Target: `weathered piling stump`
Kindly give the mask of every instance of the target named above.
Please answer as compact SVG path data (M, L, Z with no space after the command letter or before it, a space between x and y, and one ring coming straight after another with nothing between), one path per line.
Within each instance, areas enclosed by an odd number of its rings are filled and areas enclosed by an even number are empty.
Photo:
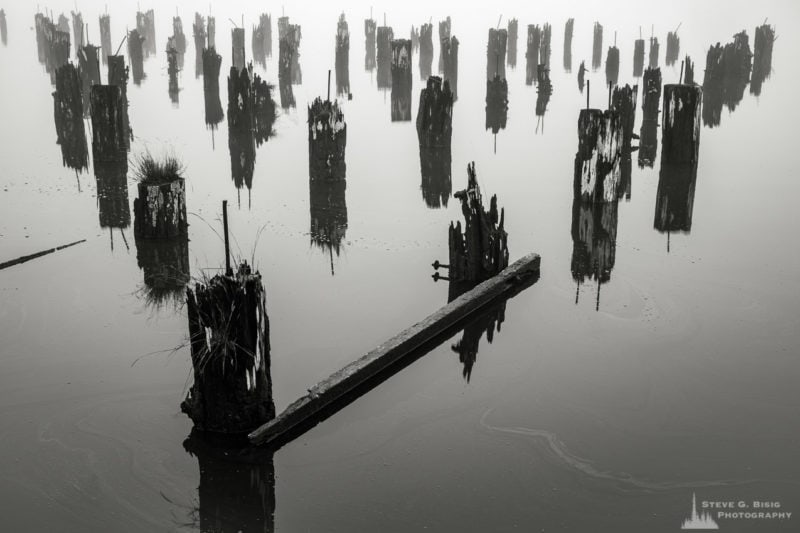
M593 29L593 38L592 61L592 70L595 71L601 66L602 60L603 27L599 22L595 22Z
M336 85L337 95L345 96L350 94L349 65L349 50L350 52L349 29L343 12L337 24L337 30L335 44L335 55Z
M697 165L692 163L678 163L662 162L659 176L654 217L654 229L662 233L690 233L692 224L693 204L697 172Z
M537 67L539 63L540 50L541 38L542 40L541 28L537 25L531 25L528 25L526 55L526 85L532 85L536 79L537 73Z
M391 70L392 56L392 48L393 32L391 27L383 26L377 27L377 87L380 89L390 89L392 86Z
M695 83L694 78L694 64L690 57L691 56L686 55L684 62L684 71L682 83L691 85Z
M76 53L79 54L81 49L87 45L84 22L83 23L82 13L73 11L71 12L73 35L73 41Z
M208 129L214 131L224 118L224 112L221 104L219 82L219 76L222 59L215 49L211 48L202 50L204 99L205 117L205 122Z
M345 241L348 224L348 218L346 200L346 179L313 179L309 181L310 201L310 223L309 234L311 244L328 253L331 259L331 272L333 276L333 255L339 256L341 252Z
M322 180L343 180L346 176L346 162L345 157L347 134L347 128L343 113L339 106L337 101L323 100L317 97L308 109L309 173L311 181ZM407 44L410 48L410 40L404 40Z
M410 40L402 39L398 39L391 42L392 51L391 72L392 83L391 102L391 115L392 121L411 121L411 111L412 71L413 60L412 57L413 53Z
M69 20L62 12L59 16L57 27L58 30L64 32L69 33L70 29Z
M295 106L295 101L292 86L292 71L293 57L297 52L296 48L297 42L293 35L295 30L294 26L288 25L281 33L283 34L279 41L279 55L278 68L279 86L281 105L282 109L288 109ZM279 23L279 31L281 26Z
M78 49L78 56L79 70L81 78L84 117L88 118L90 115L90 95L91 87L101 83L100 74L100 64L98 54L98 47L91 45L87 45Z
M78 172L88 169L88 150L83 119L83 107L80 76L76 68L70 62L56 70L56 87L53 93L54 105L54 117L57 136L57 142L61 147L63 165Z
M537 117L542 117L545 115L548 104L553 91L553 87L549 75L550 71L544 64L540 64L537 69L537 96L535 108L535 113Z
M574 198L589 202L601 203L615 201L620 178L620 164L623 142L623 130L619 113L612 110L587 109L580 110L578 122L579 147L575 160L574 189Z
M245 39L245 32L244 28L232 28L232 59L233 67L239 71L246 68Z
M293 49L293 53L291 56L291 83L294 85L302 84L302 72L299 59L301 55L299 51L302 34L300 25L289 25L289 31L287 31L287 36L294 39Z
M187 304L194 382L180 408L192 419L196 429L206 432L238 435L252 430L274 417L269 366L269 323L266 310L266 297L260 274L243 262L236 271L217 275L210 279L196 282L193 288L187 289Z
M661 102L662 82L660 68L647 68L644 73L643 84L643 99L642 103L643 117L641 129L638 156L638 164L640 168L653 167L657 154L658 149L657 136L659 120L659 107Z
M40 64L47 64L47 55L49 51L49 41L52 37L52 32L55 32L55 27L50 19L40 12L36 12L34 19L34 27L37 44L37 56Z
M634 44L633 67L633 77L642 77L644 70L645 44L644 39L639 39L635 40Z
M48 56L49 62L47 70L51 75L51 80L54 81L55 77L55 72L62 66L69 62L70 52L70 32L57 30L52 33L52 39L50 42L50 51Z
M486 118L485 127L487 130L491 129L492 133L496 135L501 129L505 129L507 123L508 105L508 87L506 79L495 76L494 80L487 80L486 107Z
M429 23L421 25L419 36L419 63L420 77L422 80L426 80L431 76L434 51L433 48L433 26Z
M571 271L573 279L577 284L576 305L580 291L580 285L588 280L594 280L597 284L597 307L599 311L600 286L610 281L615 262L618 219L618 201L599 204L583 201L577 198L573 201L571 234L573 242L573 251L571 261Z
M446 207L452 190L451 173L451 151L453 95L447 82L438 77L430 77L427 82L427 86L421 90L420 101L416 123L420 150L420 161L422 182L421 187L423 198L428 207L433 208Z
M727 43L723 48L718 44L709 49L703 85L704 104L703 123L712 127L720 124L722 106L725 105L730 111L734 111L743 98L746 85L750 80L750 75L753 55L749 45L749 39L745 31L735 34L733 42Z
M543 64L548 69L550 68L551 48L552 28L549 23L544 23L542 27L542 32L541 36L542 40L540 46L540 55L539 64Z
M506 29L500 29L490 28L488 33L487 56L487 80L491 80L498 76L504 80L506 76L505 69L507 42L508 37Z
M438 32L439 42L442 43L446 39L450 39L452 34L451 17L447 16L445 20L440 21L438 24ZM440 52L438 66L438 70L440 74L444 72L444 58Z
M492 196L488 212L483 203L483 198L476 177L474 162L467 166L468 184L466 189L455 193L455 197L460 201L465 223L463 234L460 221L450 224L449 233L449 280L454 281L480 282L493 277L508 266L509 253L507 243L508 236L504 228L504 209L498 210L496 195Z
M199 13L195 13L195 19L192 27L193 31L193 36L195 48L195 75L197 79L203 74L203 50L206 48L207 36L204 18Z
M700 86L681 84L668 84L664 86L661 162L673 164L696 164L698 160L702 102L703 94Z
M187 219L185 181L180 161L173 157L168 157L163 161L157 161L148 154L138 160L135 171L138 195L133 204L134 210L134 232L137 237L145 239L169 239L186 236L188 227Z
M364 19L365 39L365 71L373 71L376 67L376 21L372 19Z
M122 110L122 118L126 150L130 150L131 127L130 127L128 110L129 106L127 95L127 85L129 77L129 69L125 65L124 56L120 55L108 56L108 84L119 87L120 91L123 109Z
M459 42L456 36L452 36L446 39L441 42L441 50L440 54L443 64L443 71L442 76L443 80L448 82L455 101L457 99L458 89L458 60Z
M770 25L765 23L755 29L754 46L754 51L750 89L752 95L759 96L762 89L763 82L770 77L771 71L773 44L775 40L775 29Z
M564 41L563 64L565 72L570 73L572 68L572 45L574 25L574 18L569 18L565 24Z
M606 85L617 85L619 77L619 64L620 54L619 49L615 46L610 46L607 53L605 74L606 76Z
M0 42L6 47L8 39L7 26L7 19L5 11L2 9L0 9Z
M638 92L638 85L631 86L627 84L623 87L615 87L613 91L610 108L618 114L620 118L620 124L622 128L622 133L623 151L631 151L631 143L634 136L634 128L636 120L636 108Z
M215 26L215 18L209 15L207 19L207 31L206 29L207 37L207 46L210 50L210 48L216 48L216 44L215 37L216 33Z
M107 13L99 17L100 36L101 44L101 56L102 64L107 64L107 58L114 53L111 42L110 17Z
M660 46L657 38L653 36L650 38L649 53L648 57L649 59L649 67L654 68L658 67L658 62L659 52Z
M259 22L258 26L253 26L252 31L252 51L254 61L263 68L266 68L266 64L267 58L272 56L272 29L271 18L269 14L261 14L259 17Z
M128 35L127 43L132 77L134 85L140 85L145 77L143 62L144 60L144 44L145 40L138 30L131 30Z
M509 67L513 69L516 68L517 58L518 36L518 20L514 18L508 21L507 33L508 37L507 48L507 63Z
M136 30L138 31L139 35L143 37L144 41L143 48L144 57L146 58L156 54L156 42L155 21L154 10L151 9L146 12L137 12L136 18L137 26Z
M667 66L671 66L675 64L680 54L680 40L677 33L677 29L673 32L668 32L666 42L665 62Z
M94 85L91 90L91 112L93 141L92 148L94 161L115 161L126 157L129 144L129 136L124 118L125 108L120 87L113 85Z
M227 111L229 134L229 149L231 161L231 174L236 188L240 189L245 186L250 190L252 186L256 148L254 131L255 123L254 102L251 73L246 69L238 70L234 67L231 67L228 79L228 107Z
M176 105L179 103L179 95L180 89L178 83L179 61L179 55L180 55L175 42L174 37L170 37L166 47L168 82L168 92L171 102Z

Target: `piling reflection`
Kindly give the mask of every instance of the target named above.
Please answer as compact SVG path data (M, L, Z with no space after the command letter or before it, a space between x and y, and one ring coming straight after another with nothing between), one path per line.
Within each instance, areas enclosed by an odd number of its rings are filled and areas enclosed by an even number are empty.
M156 54L156 44L155 19L154 10L151 9L146 12L137 12L136 17L136 30L143 39L143 57L148 58Z
M577 283L576 294L576 305L579 301L580 287L587 280L594 280L597 284L596 301L596 309L599 310L601 286L611 280L611 273L615 265L615 255L617 235L618 213L618 201L613 201L600 204L576 198L573 202L571 232L573 243L573 250L571 262L571 269L573 280Z
M224 114L220 99L219 76L222 59L213 47L202 51L202 59L204 75L203 79L204 95L205 123L208 129L212 130L212 141L213 139L213 133L224 118Z
M4 10L0 8L0 42L3 46L7 45L8 38L7 27L7 21L6 14Z
M680 232L689 233L691 229L694 196L697 173L697 165L688 163L667 163L661 165L656 200L654 223L654 228L661 233L669 233Z
M451 160L452 113L454 98L447 81L442 82L440 77L430 77L425 88L421 92L416 124L420 150L420 164L422 181L421 188L424 201L429 208L446 207L452 191L451 170Z
M383 26L377 27L377 85L378 89L390 89L392 86L391 70L392 58L392 47L391 43L393 39L393 32L391 27Z
M495 153L496 151L496 136L498 132L506 127L508 111L508 89L507 80L496 75L495 78L486 82L487 87L486 94L486 114L485 129L491 130L495 137Z
M752 65L752 54L749 44L749 38L744 30L734 36L734 40L723 47L718 43L710 48L708 52L703 84L704 101L703 120L704 125L711 127L718 126L721 121L721 114L723 105L727 107L730 111L734 111L743 98L745 88L750 79L750 73Z
M761 93L763 82L770 77L772 68L772 56L773 44L775 40L775 31L773 27L765 23L755 29L754 52L752 73L750 89L750 93L758 97Z
M68 24L65 17L61 16L67 27L58 26L53 23L50 18L38 12L35 16L35 27L37 43L37 49L39 62L45 67L45 71L51 76L51 83L55 84L56 80L56 72L58 68L68 63L70 55L70 36Z
M506 29L500 29L490 28L489 31L487 49L487 80L492 80L497 77L505 79L506 75L505 69L505 65L508 35Z
M535 108L535 113L537 117L537 121L536 132L538 133L540 129L543 134L544 130L544 118L553 89L549 74L550 70L542 64L537 66L537 96Z
M127 177L128 165L126 156L115 159L101 160L94 159L93 163L97 189L97 200L100 228L109 228L110 247L114 250L114 241L113 230L118 228L127 249L128 244L123 230L129 227L131 223L131 216L128 195Z
M107 63L107 58L113 54L111 39L110 17L107 13L99 17L99 21L101 44L101 60L104 65Z
M421 26L419 34L419 63L420 79L426 80L432 75L432 66L434 53L433 44L433 24L427 23Z
M81 81L77 70L70 62L56 70L56 89L53 93L54 105L54 115L57 143L60 147L64 166L75 171L77 175L88 168L88 147L83 118L83 100L81 92Z
M147 239L135 234L135 243L137 251L137 265L143 272L144 287L140 295L145 301L148 306L158 309L166 307L171 308L179 307L185 295L185 289L190 279L189 242L186 236L163 240Z
M203 73L203 51L207 46L207 34L204 19L200 13L195 13L195 18L192 26L195 51L195 76L197 80Z
M542 38L541 29L538 25L528 25L526 56L526 84L531 85L536 81L537 71L537 67L539 63L540 47Z
M252 47L253 61L266 70L266 59L272 56L272 24L270 15L264 13L259 16L259 24L252 27Z
M346 236L348 221L346 198L346 180L313 180L309 181L310 195L310 243L330 256L330 262L331 274L334 275L334 254L339 258Z

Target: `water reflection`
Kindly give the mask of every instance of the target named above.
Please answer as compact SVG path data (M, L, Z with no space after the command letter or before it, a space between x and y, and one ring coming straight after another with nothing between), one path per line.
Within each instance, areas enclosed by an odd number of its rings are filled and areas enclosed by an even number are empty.
M637 78L642 76L644 71L645 42L641 35L641 26L639 30L640 35L639 39L635 40L634 44L633 67L633 76Z
M573 280L577 282L576 295L576 305L580 295L580 286L588 279L597 282L596 303L596 309L599 310L601 285L608 282L615 264L615 254L617 235L618 211L618 202L614 201L602 203L596 203L577 198L573 201L571 234L573 242L573 250L571 262L571 269Z
M70 62L56 70L56 89L53 93L54 105L54 118L57 137L57 143L61 148L62 160L65 167L75 170L77 179L77 174L88 168L88 147L83 118L83 100L81 92L81 81L77 69Z
M213 133L224 118L224 114L220 99L219 76L222 59L214 48L201 50L204 75L203 79L205 112L205 123L208 129L212 130L212 143L213 141Z
M422 181L421 188L424 201L429 208L446 207L452 191L451 170L451 160L452 113L454 97L447 81L442 82L441 78L433 77L428 79L427 86L421 92L416 124L420 150L420 164Z
M188 238L184 236L168 239L151 239L143 238L135 233L135 243L137 251L137 265L143 272L144 288L141 295L148 305L155 308L172 307L178 307L183 300L186 286L190 280L189 243Z
M541 38L542 40L541 28L537 25L528 25L526 57L526 85L532 85L536 79L537 71L537 67L539 63L540 50Z
M309 181L310 197L310 236L311 244L317 247L330 256L331 275L334 275L334 253L338 257L341 253L346 234L348 222L346 199L346 181L342 179L338 180L313 179Z
M452 33L451 17L447 16L445 20L440 21L438 24L438 29L439 43L450 40ZM438 70L440 74L444 74L445 66L445 60L442 49L440 51L440 55L438 65Z
M654 228L663 233L682 232L687 233L691 231L693 204L697 171L697 165L688 163L666 163L661 165L659 176L654 219Z
M203 74L203 50L206 48L207 36L205 24L205 20L200 13L195 13L195 18L192 26L193 30L193 36L195 48L195 77L198 78Z
M137 12L136 17L136 30L143 40L143 57L147 58L156 54L156 44L155 19L154 10L151 9L146 12Z
M138 30L131 30L128 34L127 40L129 60L131 67L131 74L135 85L140 85L145 77L143 64L145 51L144 44L145 38L140 34Z
M505 129L507 123L508 105L508 87L506 79L495 76L494 79L487 80L486 85L486 114L485 129L490 129L495 136L495 144L494 149L496 153L496 135L501 129Z
M109 228L110 247L114 249L113 229L119 229L124 242L127 249L128 245L125 235L122 230L129 227L131 223L131 217L128 196L127 176L128 164L126 156L115 159L103 160L94 159L94 171L96 179L99 220L100 228Z
M365 70L370 71L374 70L376 66L376 21L371 18L364 20L365 38Z
M745 88L750 78L750 73L752 65L752 54L749 44L749 38L744 30L734 36L734 40L723 47L719 43L710 47L707 56L703 85L704 104L703 109L703 124L709 127L719 126L721 119L721 114L723 105L733 112L743 98Z
M0 7L0 41L5 47L7 44L7 20L5 11Z
M599 22L595 22L593 29L593 37L592 60L592 70L595 71L601 66L602 58L603 26Z
M542 134L544 131L544 122L543 118L546 112L547 108L553 89L549 74L550 70L543 64L537 66L537 96L535 108L535 113L537 117L536 133L541 128Z

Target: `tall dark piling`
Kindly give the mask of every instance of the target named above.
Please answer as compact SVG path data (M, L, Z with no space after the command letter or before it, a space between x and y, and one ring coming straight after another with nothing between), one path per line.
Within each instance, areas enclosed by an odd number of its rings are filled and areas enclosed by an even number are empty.
M217 275L210 279L196 282L193 289L187 289L187 307L194 382L180 408L191 418L197 430L206 432L237 435L245 433L275 417L269 370L269 322L267 317L265 293L260 274L243 262L236 271Z
M52 38L49 42L48 64L45 69L51 74L51 81L55 82L55 74L58 69L69 62L70 52L70 36L69 32L57 30L52 33Z
M156 42L155 21L154 10L151 9L146 12L137 12L136 19L137 30L144 40L143 50L145 59L156 54Z
M438 31L439 43L442 43L446 39L450 39L452 34L451 19L449 15L445 20L440 21L438 24ZM444 67L444 58L440 52L439 60L438 65L438 69L439 73L443 73Z
M498 208L496 195L492 196L488 212L483 203L483 198L476 177L474 162L467 166L468 184L466 189L458 192L454 195L460 202L465 221L463 234L460 220L455 224L451 223L449 229L449 280L457 282L461 281L480 282L495 276L507 266L509 254L507 243L508 236L504 228L504 210Z
M245 186L250 190L252 186L255 158L255 145L254 125L255 118L253 92L251 75L247 68L238 71L235 67L231 67L228 79L228 106L227 111L229 134L229 148L231 163L231 175L235 186L238 190Z
M665 64L668 66L673 66L677 61L680 54L680 40L677 33L677 29L673 32L668 32L666 41Z
M93 141L92 146L94 161L114 161L127 157L129 137L124 118L125 108L120 87L113 85L94 85L91 90L91 111Z
M347 128L343 113L339 106L337 101L323 100L317 97L308 109L309 175L311 181L324 180L344 180L346 176L346 162L345 158L347 135ZM405 40L409 47L411 41Z
M658 63L659 51L660 46L657 38L653 36L650 38L649 53L648 57L649 59L649 67L654 68L658 67Z
M112 55L114 52L111 41L110 17L107 13L99 17L100 36L101 44L101 56L102 64L107 64L108 57Z
M179 102L179 93L180 91L178 83L179 61L178 57L180 55L173 37L169 37L166 48L168 81L168 94L172 103L176 106Z
M575 160L574 189L574 198L597 203L616 201L620 175L620 162L623 144L623 130L620 115L614 110L604 111L586 108L580 111L578 126L579 147Z
M432 24L427 23L422 25L420 29L419 46L419 63L420 77L422 80L426 80L432 75L432 65L434 52L433 45L433 28Z
M578 70L577 80L579 89L582 94L584 89L585 83L585 74L587 70L585 66L585 62L582 60Z
M61 147L63 165L80 173L88 168L88 149L83 118L83 105L80 76L74 65L68 63L58 68L55 74L56 84L53 94L54 104L54 118L57 136L57 143Z
M613 90L610 109L617 113L620 119L620 125L622 129L622 134L623 150L630 151L632 139L634 138L634 130L636 119L636 110L638 91L638 85L631 86L627 84L625 86L615 87Z
M119 87L122 104L122 119L126 150L130 150L130 139L132 135L129 120L129 114L128 110L129 106L127 95L127 87L129 76L129 69L125 65L124 56L120 55L114 55L108 57L108 84Z
M662 86L662 80L660 68L648 68L644 71L643 84L643 98L642 103L643 117L641 129L638 156L638 164L640 168L653 167L657 155L658 147L657 136L659 120L659 108L661 100Z
M516 68L517 59L518 37L518 20L514 18L508 21L507 33L508 37L507 50L507 63L509 67L513 69Z
M223 58L212 48L202 50L203 69L204 73L203 79L204 97L205 123L208 129L214 131L222 121L224 117L224 112L221 104L219 82L219 77L222 59Z
M532 85L536 79L537 73L537 67L539 63L540 47L542 37L541 32L541 28L537 25L528 25L526 56L526 85Z
M545 115L550 98L553 92L553 87L550 78L550 71L544 64L539 64L537 70L537 97L535 107L535 113L537 117L542 117ZM537 123L537 131L539 127ZM542 133L543 131L543 123L542 125Z
M282 36L279 40L279 54L278 67L279 89L282 109L288 109L295 106L295 100L292 87L292 66L294 61L294 57L297 53L297 39L294 38L295 26L291 25L287 25L285 31L281 32Z
M421 90L416 125L420 150L420 161L422 182L421 187L423 198L428 207L433 208L446 207L452 190L451 175L451 151L453 95L447 82L438 77L430 77L427 82L427 86Z
M364 19L365 39L365 71L373 71L376 67L376 21L372 19Z
M7 26L7 20L5 11L2 9L0 9L0 42L6 47L8 39Z
M100 74L100 64L98 54L99 48L92 45L87 45L78 49L78 61L81 78L84 107L84 115L87 119L90 114L90 93L92 85L98 85L101 83Z
M457 101L458 87L458 58L459 42L456 36L452 36L448 39L441 41L441 55L443 63L443 71L442 76L443 80L448 82L453 95L453 99Z
M603 27L599 22L595 22L593 29L593 38L592 61L592 70L595 71L601 66L602 62Z
M138 198L134 199L134 231L136 236L143 239L171 239L186 236L188 228L187 217L185 183L180 165L175 158L169 157L165 162L155 161L151 156L147 155L138 161L136 172Z
M391 43L393 39L393 32L391 27L383 26L377 27L377 87L380 89L390 89L392 86L391 70L392 56L392 47Z
M574 23L574 18L569 18L565 24L564 41L563 61L563 65L565 72L570 73L572 68L572 46Z
M144 60L144 37L136 30L131 30L128 35L127 43L132 77L134 85L140 85L145 78L143 62Z
M750 93L758 97L761 93L763 82L770 77L771 71L773 44L775 40L775 32L772 26L765 23L755 29L753 62L752 67L752 74L750 88Z
M504 80L506 76L505 67L506 51L508 34L506 29L501 29L489 28L487 48L487 80L491 80L498 76Z
M610 46L607 53L605 73L606 73L606 86L611 85L617 85L619 77L619 66L620 54L619 49L615 46Z
M398 39L391 42L392 51L391 72L392 83L391 102L391 117L392 121L409 121L412 119L411 110L411 102L413 53L410 40L402 39Z
M594 280L597 284L596 309L599 310L600 290L601 285L610 281L612 271L615 266L615 259L618 219L618 202L614 201L600 204L583 201L577 198L573 201L571 233L573 242L573 251L571 261L571 271L573 279L577 283L576 305L580 294L580 285L589 280Z
M232 28L232 61L233 67L239 70L246 68L245 39L245 32L244 28Z
M496 76L491 80L487 80L486 105L486 114L485 129L491 129L492 133L496 135L501 129L505 129L507 123L508 107L508 87L506 79Z
M337 95L347 96L350 92L349 65L349 50L350 52L349 29L343 13L342 13L337 24L337 29L335 41L335 58L336 80L336 87Z
M64 32L69 33L70 29L69 20L63 13L61 13L58 20L57 27L58 30Z
M644 70L645 44L644 39L639 39L635 40L634 46L633 65L633 77L642 77Z
M81 13L73 11L71 14L72 19L73 39L74 46L77 55L79 52L83 47L87 45L87 41L85 33L85 27Z
M254 62L266 70L266 64L267 58L271 56L272 41L271 18L269 14L261 14L259 17L259 24L252 27L252 53Z
M198 78L203 74L203 51L206 47L207 36L204 18L199 13L195 13L195 19L192 27L193 31L193 36L195 48L195 77Z
M669 84L664 86L661 159L663 163L678 164L696 164L698 160L702 102L703 94L700 86L681 84Z
M251 69L252 83L253 111L254 115L253 129L256 146L259 147L275 135L274 128L274 124L277 117L277 109L276 104L273 98L274 86L261 79L258 74L253 74Z

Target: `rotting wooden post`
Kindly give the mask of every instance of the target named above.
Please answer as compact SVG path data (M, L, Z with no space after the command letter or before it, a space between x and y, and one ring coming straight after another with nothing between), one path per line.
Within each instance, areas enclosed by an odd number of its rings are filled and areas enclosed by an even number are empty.
M572 68L572 46L574 23L574 18L569 18L565 25L563 60L563 64L565 72L570 73Z
M552 84L549 74L549 69L543 64L539 64L537 70L537 96L535 108L535 113L537 117L543 117L553 91Z
M232 61L235 68L240 71L246 67L245 44L245 32L244 28L234 28L232 31Z
M702 100L703 94L700 86L681 84L669 84L664 86L662 133L662 150L661 154L662 162L669 163L686 163L695 164L698 159Z
M229 234L228 223L227 204L227 200L223 200L223 222L224 236L225 258L225 267L226 276L233 276L230 259Z
M537 67L539 63L540 48L542 37L541 28L537 25L528 24L526 55L526 85L532 85L536 80Z
M633 137L633 131L636 119L636 108L638 92L638 85L631 86L626 84L624 87L616 87L613 91L610 108L619 114L621 125L623 132L622 136L623 140L623 150L630 151Z
M203 51L207 46L207 35L205 21L203 17L199 13L195 12L195 19L192 27L193 29L193 36L195 47L195 77L197 78L203 74Z
M94 161L108 161L126 158L128 146L128 135L123 116L125 111L120 87L113 85L94 85L91 90L91 111L93 140L92 144L93 156Z
M129 106L127 95L127 86L129 75L129 70L125 65L124 55L113 55L108 57L108 84L119 87L121 94L122 105L123 105L122 116L126 150L130 149L131 128L130 128L128 108Z
M88 168L88 148L85 135L85 128L83 118L83 105L81 91L81 81L78 71L73 64L68 63L55 70L56 87L53 93L54 105L54 117L57 136L57 142L61 148L63 165L79 172Z
M412 71L413 60L412 57L413 53L410 40L401 39L391 41L392 54L391 67L392 90L391 95L391 117L392 121L411 121L411 111Z
M649 68L645 69L643 80L642 103L643 117L640 135L638 158L639 168L652 167L656 158L658 147L657 139L659 107L661 102L662 82L660 68Z
M506 76L505 67L505 63L507 48L507 41L508 37L506 29L500 29L490 28L488 33L487 56L487 80L491 80L498 76L504 80Z
M467 166L468 186L465 190L455 193L455 198L459 199L465 220L464 232L462 234L460 221L454 225L451 221L449 231L449 278L453 281L466 281L479 282L491 278L507 267L508 261L507 233L504 229L504 209L498 210L496 195L491 197L489 211L485 209L480 189L477 182L474 163Z
M675 64L680 54L680 40L677 34L677 29L673 32L668 32L667 36L666 45L665 62L667 66L671 66Z
M336 85L336 91L337 95L344 96L350 94L349 65L350 38L349 29L343 13L342 13L337 24L335 51Z
M765 22L755 29L752 70L752 74L750 88L751 95L759 96L762 88L763 82L770 77L772 69L771 70L773 48L773 44L776 39L774 27Z
M228 100L227 113L229 137L229 148L231 164L231 174L236 188L240 189L245 186L251 190L253 177L256 152L254 99L253 94L253 82L250 71L246 68L239 71L232 65L228 79Z
M423 24L420 29L419 46L419 64L420 78L425 81L431 76L434 51L433 44L433 25L429 23ZM444 53L443 47L440 53Z
M440 54L443 64L443 71L442 76L443 80L448 82L453 95L453 99L457 101L458 89L458 60L459 42L456 36L452 36L440 42L441 48Z
M445 20L440 21L438 24L438 35L440 44L447 39L449 40L451 36L451 17L447 16ZM438 73L444 73L444 58L440 52L438 67Z
M296 106L292 88L292 66L294 62L294 56L297 52L296 47L298 41L294 38L295 26L288 24L288 18L284 26L279 19L279 32L282 36L279 41L279 49L278 72L281 107L285 109Z
M660 46L657 38L652 35L650 39L649 56L649 68L657 68L658 64L659 48Z
M179 100L178 73L179 69L178 63L179 53L175 42L174 37L170 37L166 48L168 81L168 93L173 104L178 104Z
M620 52L616 45L608 48L606 63L606 83L610 85L617 85L619 77L619 72Z
M376 66L376 27L377 29L376 21L370 18L364 20L365 38L365 70L370 71L374 70Z
M99 17L102 63L107 64L108 57L113 54L111 39L110 21L110 17L107 13Z
M142 238L153 238L168 239L186 235L188 226L187 222L185 190L185 179L175 176L171 181L150 183L144 182L137 183L138 196L134 201L134 231L136 236Z
M443 83L441 78L433 76L428 79L426 87L421 90L416 125L420 147L429 148L449 148L451 143L452 127L453 96L447 81Z
M84 117L89 117L90 111L90 93L92 85L98 85L101 83L100 74L100 66L98 55L98 47L91 45L87 45L78 49L77 54L78 56L79 70L81 77L84 107Z
M261 14L259 17L259 25L252 28L252 49L253 59L257 64L262 66L262 68L266 68L266 64L267 58L272 56L272 41L271 18L269 14Z
M310 181L323 180L343 180L346 176L346 164L345 157L347 134L347 126L342 112L337 101L323 101L317 97L308 109L309 173Z
M140 85L142 81L145 77L143 64L144 56L144 49L143 47L144 39L138 30L131 30L128 35L128 52L130 61L132 78L135 85Z
M623 142L623 130L619 113L613 110L588 109L580 111L578 123L579 148L575 158L574 189L574 197L598 203L616 201L620 176L620 164Z
M380 89L390 89L392 86L391 70L392 56L392 47L391 43L393 39L393 32L391 27L383 26L377 27L377 87Z
M592 61L592 70L595 71L601 66L602 60L603 26L599 22L595 22L593 29L593 38Z
M682 83L690 85L694 85L694 64L690 57L687 55L682 63L685 67L682 78Z
M507 46L507 63L509 67L513 69L516 67L517 59L518 31L518 21L515 17L508 21L507 33L508 37Z
M344 402L347 395L380 379L381 373L398 364L413 357L417 350L440 335L461 324L475 313L503 296L530 285L539 275L540 257L536 254L529 254L508 267L497 275L463 294L433 314L397 335L359 359L312 387L307 394L291 404L283 413L250 433L248 437L252 444L261 445L280 442L307 429L317 420L326 416L326 412L334 411Z
M269 324L266 311L266 298L260 275L243 262L235 272L215 276L206 283L196 283L193 289L187 289L187 304L194 382L180 408L193 420L196 429L206 432L239 435L253 430L275 417L269 373Z
M543 64L548 70L550 66L551 48L552 26L548 23L544 23L542 27L540 50L540 55L539 64Z

